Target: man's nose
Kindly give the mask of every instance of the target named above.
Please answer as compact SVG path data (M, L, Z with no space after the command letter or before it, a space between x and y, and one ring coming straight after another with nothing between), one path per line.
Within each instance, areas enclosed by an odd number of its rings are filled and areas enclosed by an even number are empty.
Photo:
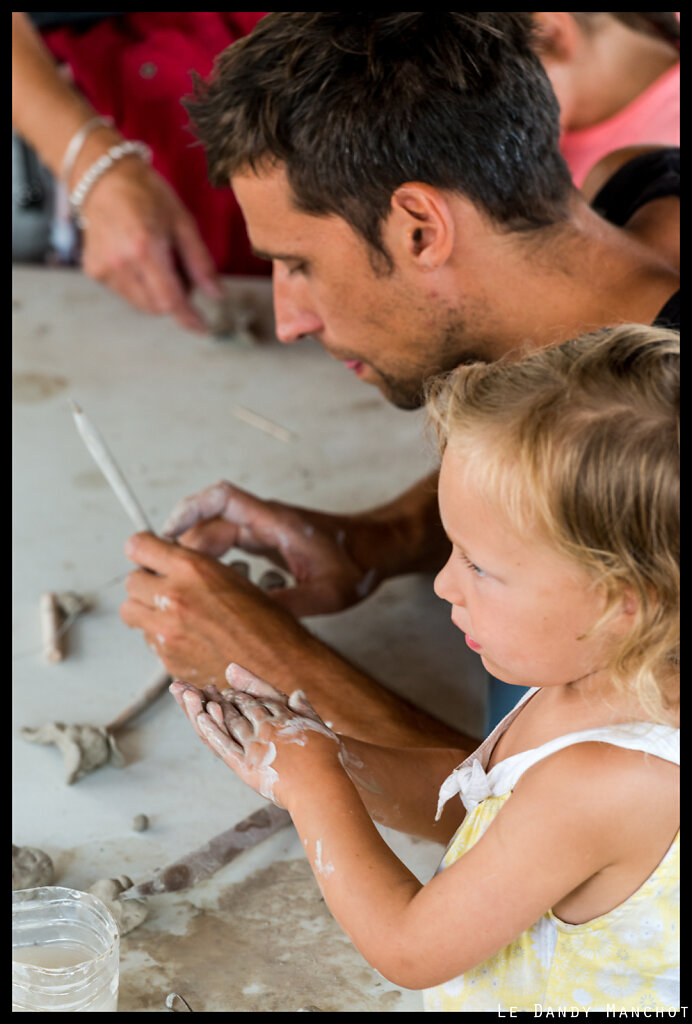
M273 277L273 291L276 337L283 343L293 343L308 335L317 334L324 326L322 319L312 311L300 281L293 282L284 268L275 267Z

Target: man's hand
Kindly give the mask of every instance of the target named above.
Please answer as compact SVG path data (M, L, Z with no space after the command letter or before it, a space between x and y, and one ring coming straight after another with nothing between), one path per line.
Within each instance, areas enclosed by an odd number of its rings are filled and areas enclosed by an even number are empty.
M164 527L164 536L176 538L187 548L218 557L234 546L250 554L260 554L292 574L296 582L294 586L272 591L272 600L297 617L336 612L353 605L372 592L384 575L375 565L382 548L383 525L364 516L338 516L260 499L224 480L183 500L176 506Z
M128 626L142 630L150 647L154 650L172 675L185 679L199 687L222 681L226 665L234 661L271 670L275 666L284 672L289 652L294 654L309 635L296 620L256 586L229 567L207 555L184 548L148 533L138 533L129 539L125 553L142 568L131 573L126 582L128 598L121 607L121 618Z

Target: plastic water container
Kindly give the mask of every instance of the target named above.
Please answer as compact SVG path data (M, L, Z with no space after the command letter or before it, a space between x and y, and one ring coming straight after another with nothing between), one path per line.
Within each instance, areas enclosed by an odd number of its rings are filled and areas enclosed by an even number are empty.
M12 1011L17 1012L115 1012L117 1007L119 968L119 931L115 919L103 902L91 894L62 887L48 886L13 892L12 965Z

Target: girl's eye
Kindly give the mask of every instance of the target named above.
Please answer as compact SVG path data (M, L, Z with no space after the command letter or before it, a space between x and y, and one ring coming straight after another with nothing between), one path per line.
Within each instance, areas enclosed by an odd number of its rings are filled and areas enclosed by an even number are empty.
M471 561L466 554L462 554L463 559L467 565L474 573L480 577L484 577L487 573Z

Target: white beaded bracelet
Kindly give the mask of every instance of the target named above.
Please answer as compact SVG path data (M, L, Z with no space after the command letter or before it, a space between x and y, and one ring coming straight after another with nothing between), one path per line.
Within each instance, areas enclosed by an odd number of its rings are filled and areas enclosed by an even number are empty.
M72 215L78 227L85 228L86 222L82 216L81 211L85 198L94 185L116 162L130 155L137 155L148 163L152 161L152 151L145 143L137 141L126 141L112 147L89 167L75 188L70 195L69 199Z
M87 121L81 128L76 131L66 148L61 167L60 176L61 180L67 185L77 157L88 135L100 127L111 127L114 123L112 117L95 116Z

